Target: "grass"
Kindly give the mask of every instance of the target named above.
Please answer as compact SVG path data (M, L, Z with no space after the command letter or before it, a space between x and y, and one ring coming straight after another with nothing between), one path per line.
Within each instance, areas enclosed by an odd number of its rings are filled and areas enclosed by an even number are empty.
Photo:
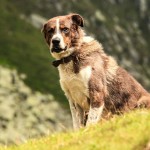
M47 137L43 137L39 139L36 139L30 140L26 143L18 146L2 147L0 147L0 150L81 150L134 150L143 150L146 146L147 144L150 140L150 111L144 110L140 110L126 114L122 116L116 116L110 120L108 121L103 121L100 123L96 125L91 126L87 128L84 128L76 132L70 131L67 133L58 133Z

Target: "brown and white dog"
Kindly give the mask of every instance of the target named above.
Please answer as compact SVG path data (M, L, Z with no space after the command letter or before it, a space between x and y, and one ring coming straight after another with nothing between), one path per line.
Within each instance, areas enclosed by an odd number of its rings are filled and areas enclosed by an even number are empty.
M134 109L140 106L150 107L150 94L130 75L126 72L123 68L119 67L115 60L104 52L101 44L92 38L86 35L81 27L83 27L84 21L80 15L76 14L70 14L68 15L55 17L51 19L44 25L42 30L44 34L47 43L50 49L52 56L56 59L53 63L54 67L58 67L60 78L60 83L63 90L69 102L73 121L74 128L85 126L98 122L103 114L110 112L113 114L117 114Z

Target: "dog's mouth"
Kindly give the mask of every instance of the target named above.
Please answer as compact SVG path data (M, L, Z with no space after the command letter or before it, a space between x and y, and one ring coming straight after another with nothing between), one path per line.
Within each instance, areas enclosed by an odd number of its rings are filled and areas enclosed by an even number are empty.
M66 51L67 50L67 46L64 47L66 48L62 48L59 46L54 46L56 47L52 47L51 52L54 52L59 53L63 51Z

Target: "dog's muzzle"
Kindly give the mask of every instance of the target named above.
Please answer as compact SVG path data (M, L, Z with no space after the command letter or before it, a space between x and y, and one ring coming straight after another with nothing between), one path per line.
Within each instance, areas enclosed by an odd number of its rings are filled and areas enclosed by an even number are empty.
M53 46L51 50L53 52L60 53L58 52L65 51L67 49L67 45L65 48L61 48L60 45L60 40L57 36L57 38L54 38L52 41Z

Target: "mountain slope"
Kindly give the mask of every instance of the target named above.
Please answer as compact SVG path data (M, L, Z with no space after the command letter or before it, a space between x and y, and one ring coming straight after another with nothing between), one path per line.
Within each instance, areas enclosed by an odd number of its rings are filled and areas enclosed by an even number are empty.
M1 9L0 18L1 18L0 25L0 32L1 36L0 41L0 64L6 65L15 68L21 73L24 73L28 76L25 80L26 84L28 84L32 89L44 92L45 93L53 93L56 99L61 101L64 97L59 87L58 78L58 74L55 68L52 67L51 63L52 59L49 55L49 52L42 35L40 31L40 29L35 29L32 25L21 19L20 20L21 13L7 0L5 1L1 1L0 4L0 11ZM62 103L65 102L64 100Z
M109 121L104 121L100 124L86 128L82 129L79 131L66 133L56 134L53 135L48 137L44 137L40 139L36 139L29 141L23 145L10 147L6 148L5 150L38 150L71 150L80 150L78 149L89 150L93 149L96 150L129 150L144 150L142 149L148 150L150 147L150 135L149 137L150 129L150 112L145 110L140 110L128 114L122 115L124 116L115 117ZM0 150L4 148L0 147Z
M23 142L32 137L38 137L42 135L52 134L53 133L57 131L62 131L64 130L64 126L68 129L71 125L71 118L68 112L64 109L62 107L59 103L55 101L54 97L50 94L44 94L40 92L34 91L23 82L22 79L26 76L22 74L18 76L18 72L14 69L12 69L0 66L0 144L14 144L19 142Z

